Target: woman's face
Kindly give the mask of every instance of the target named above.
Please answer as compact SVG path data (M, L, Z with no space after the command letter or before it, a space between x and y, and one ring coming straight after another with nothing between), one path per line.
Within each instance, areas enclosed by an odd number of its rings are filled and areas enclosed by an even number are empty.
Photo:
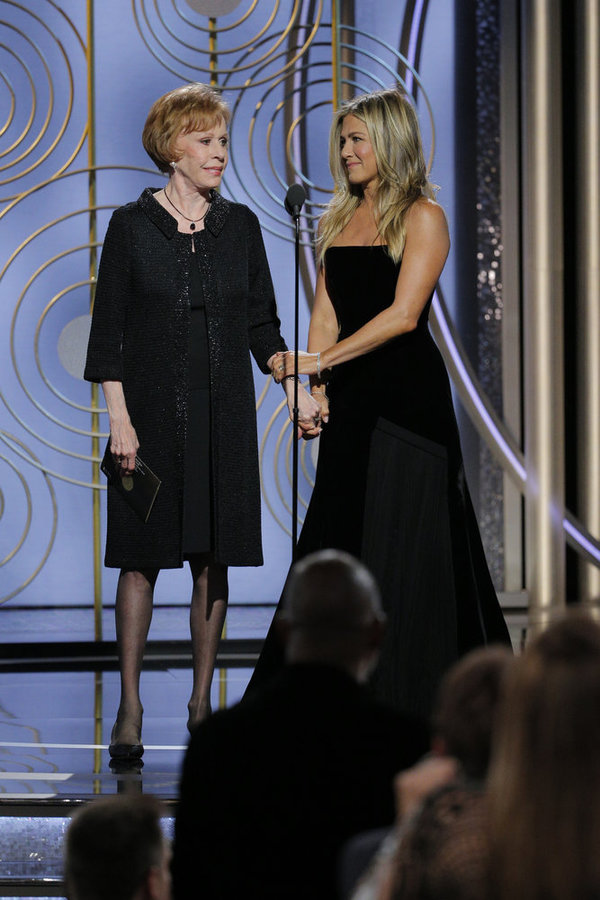
M363 190L369 186L376 183L378 176L378 171L374 151L364 122L352 115L348 115L343 119L340 137L340 149L343 165L345 166L350 184L362 186Z
M180 157L176 164L177 171L197 190L207 190L219 187L228 159L228 141L227 126L223 120L219 120L213 127L204 131L193 131L179 136L175 145L175 149Z

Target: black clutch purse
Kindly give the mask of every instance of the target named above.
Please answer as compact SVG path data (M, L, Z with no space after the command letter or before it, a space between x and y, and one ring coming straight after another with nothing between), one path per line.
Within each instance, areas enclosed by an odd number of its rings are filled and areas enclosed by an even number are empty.
M110 437L109 439L100 468L107 478L109 484L113 486L144 523L148 520L161 484L160 480L148 466L136 455L135 468L133 473L122 476L116 464L110 451Z

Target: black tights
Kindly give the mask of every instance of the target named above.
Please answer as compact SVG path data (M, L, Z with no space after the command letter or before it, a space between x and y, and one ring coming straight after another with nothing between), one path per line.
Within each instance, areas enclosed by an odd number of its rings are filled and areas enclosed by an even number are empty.
M115 743L138 743L140 739L142 714L143 710L139 693L140 677L145 646L152 616L153 593L159 569L132 570L124 568L119 577L116 602L116 630L121 680L121 697L117 719L111 740ZM227 567L215 563L210 553L191 556L189 561L193 582L190 613L190 624L193 664L193 686L188 708L188 728L210 714L210 692L216 655L226 615L228 595Z

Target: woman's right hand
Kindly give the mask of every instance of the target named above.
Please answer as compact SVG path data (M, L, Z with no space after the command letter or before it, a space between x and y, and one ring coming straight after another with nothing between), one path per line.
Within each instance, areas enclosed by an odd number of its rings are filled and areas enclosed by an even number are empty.
M110 425L111 435L111 439L110 450L116 465L119 469L121 476L132 474L135 468L135 462L139 444L135 430L129 420L125 422L117 422L111 421Z
M121 476L132 473L135 468L135 461L139 444L136 433L131 423L125 400L122 382L106 380L102 382L102 387L108 412L111 437L110 442L111 453Z

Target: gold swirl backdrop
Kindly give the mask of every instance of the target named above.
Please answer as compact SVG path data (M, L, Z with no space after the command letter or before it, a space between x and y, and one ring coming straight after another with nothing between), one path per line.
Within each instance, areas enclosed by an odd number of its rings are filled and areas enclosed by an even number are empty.
M308 194L301 222L303 287L300 344L304 345L314 268L311 246L315 223L332 187L327 165L327 138L332 106L346 95L400 81L424 102L427 138L433 154L433 118L415 68L387 40L387 36L355 28L354 4L320 0L85 0L0 0L0 567L0 604L17 597L30 604L95 604L97 637L101 634L99 607L108 589L102 572L104 487L98 468L108 426L98 390L81 380L98 259L111 210L137 196L146 185L162 183L141 149L140 135L147 110L157 96L186 81L206 81L221 87L232 107L232 153L222 192L251 206L261 218L287 340L292 345L293 229L282 202L289 183L302 182ZM258 581L251 582L246 599L274 601L289 560L292 434L281 391L257 372L257 395L266 554L277 561ZM317 442L300 446L300 510L301 518L312 488ZM388 0L387 19L398 31L405 6Z

